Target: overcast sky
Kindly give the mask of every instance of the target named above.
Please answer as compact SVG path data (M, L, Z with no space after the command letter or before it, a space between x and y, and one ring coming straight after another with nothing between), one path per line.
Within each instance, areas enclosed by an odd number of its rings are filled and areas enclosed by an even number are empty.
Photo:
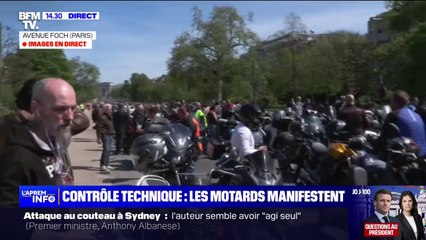
M363 34L367 33L367 23L369 18L382 12L386 11L384 1L365 1L343 2L333 1L329 2L277 1L266 2L246 1L198 1L187 2L159 1L154 2L142 1L116 2L112 1L104 2L100 1L92 2L87 1L47 2L28 1L22 2L8 2L0 1L0 22L10 27L18 35L18 31L23 31L23 24L18 21L18 12L25 11L31 11L70 12L74 11L87 12L100 12L100 21L43 21L38 23L40 31L97 31L97 39L93 43L93 50L65 50L68 59L79 55L83 61L94 64L99 67L101 74L101 81L119 83L129 78L133 72L144 73L153 78L167 73L167 63L175 38L185 31L191 31L192 18L191 7L196 6L202 9L205 17L209 16L213 6L231 6L236 8L240 15L246 15L250 12L254 13L254 22L247 24L249 28L264 39L284 28L284 19L291 11L300 16L307 27L317 33L324 33L337 30L344 30L356 32Z

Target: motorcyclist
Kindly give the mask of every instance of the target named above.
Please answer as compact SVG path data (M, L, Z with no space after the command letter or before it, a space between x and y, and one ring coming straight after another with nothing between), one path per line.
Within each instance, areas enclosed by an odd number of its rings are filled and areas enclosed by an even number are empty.
M252 131L258 129L260 125L260 121L261 109L258 105L252 104L246 104L241 107L239 114L239 118L241 122L237 125L232 135L231 139L231 143L232 147L236 149L240 158L243 158L257 151L262 150L267 150L267 146L262 146L257 149L255 147L255 140Z
M200 125L200 129L202 133L202 135L204 134L208 126L207 118L206 117L203 110L201 103L197 102L196 101L195 106L196 110L194 116L195 114L195 117L198 121Z
M234 117L235 111L233 105L230 101L231 100L226 100L226 101L222 107L222 111L221 118L226 119L233 119Z
M424 123L421 117L416 113L408 108L409 100L409 96L406 92L402 91L397 91L393 96L391 106L393 111L387 115L385 121L384 126L388 125L389 123L393 123L397 125L400 130L402 137L410 138L415 141L419 148L419 153L417 154L423 158L426 154L426 143L425 128ZM386 141L389 135L385 126L381 133L379 138L376 143L376 149L381 151L385 147Z
M126 125L129 120L129 113L125 110L125 106L122 104L118 104L118 111L114 112L112 116L114 128L116 135L116 140L115 138L116 147L115 154L118 155L122 150L124 145L123 145L125 137L126 127ZM127 149L127 147L124 148Z
M136 106L136 107L132 114L130 114L127 124L126 135L126 140L124 152L127 154L130 152L130 148L134 139L143 134L146 123L146 118L144 112L144 105L140 104Z
M302 99L299 95L297 98L296 96L296 101L293 106L294 110L297 116L298 117L302 117L304 105L302 101Z
M351 94L349 94L345 96L345 101L344 105L339 113L338 118L341 120L345 121L346 125L346 129L352 137L353 136L362 135L368 127L368 123L365 112L363 109L359 108L355 105L355 97Z
M419 114L423 120L424 123L426 123L426 99L423 99L421 103L416 109L415 112Z
M101 117L103 113L102 114L103 103L99 103L101 104L96 104L93 109L91 114L92 118L92 120L95 124L94 128L96 131L97 140L98 144L101 144L101 135L98 129L98 122Z
M196 118L191 115L186 109L186 107L182 106L177 110L177 114L181 123L190 129L191 133L192 133L191 140L193 141L197 141L197 138L200 137L200 127ZM195 150L193 155L188 169L188 173L193 173L195 170L195 166L198 159L199 154L203 152L203 147L201 143L199 143L195 145L194 150Z

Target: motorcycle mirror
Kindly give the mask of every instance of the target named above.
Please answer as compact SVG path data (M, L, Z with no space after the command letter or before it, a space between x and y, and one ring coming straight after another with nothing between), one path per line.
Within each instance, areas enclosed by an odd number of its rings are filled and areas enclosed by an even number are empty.
M137 184L137 186L170 186L170 183L165 179L159 176L153 175L146 175L142 177L141 177Z

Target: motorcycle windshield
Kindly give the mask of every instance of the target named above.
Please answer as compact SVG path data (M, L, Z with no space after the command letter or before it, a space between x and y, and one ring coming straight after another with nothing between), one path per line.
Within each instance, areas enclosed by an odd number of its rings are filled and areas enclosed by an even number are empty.
M171 151L178 152L182 152L186 150L191 147L192 144L191 139L191 135L192 135L189 129L185 126L179 123L173 123L170 125L171 131L166 138L166 141L168 146Z
M316 116L310 116L306 119L305 120L305 132L310 134L310 135L319 137L323 135L325 133L325 129L323 124L322 123L320 118Z
M324 132L324 127L320 119L316 116L310 116L304 120L307 125L307 130L312 133L315 134L319 134Z
M273 172L274 167L274 163L270 157L269 153L266 151L260 150L256 152L254 152L254 153L247 156L247 157L253 165L256 170L256 171L265 172Z
M168 133L172 130L170 122L165 118L155 118L148 124L145 131L148 133Z

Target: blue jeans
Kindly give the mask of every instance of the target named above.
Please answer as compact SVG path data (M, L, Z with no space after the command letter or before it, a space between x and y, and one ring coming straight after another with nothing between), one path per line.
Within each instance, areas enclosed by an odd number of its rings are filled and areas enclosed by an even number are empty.
M189 159L189 163L186 173L193 173L195 172L196 164L197 160L198 162L198 158L200 154L198 148L197 144L195 147L194 145L194 149L190 161Z
M102 134L101 137L103 149L100 161L101 168L103 166L107 166L109 165L111 149L113 137L113 135Z

